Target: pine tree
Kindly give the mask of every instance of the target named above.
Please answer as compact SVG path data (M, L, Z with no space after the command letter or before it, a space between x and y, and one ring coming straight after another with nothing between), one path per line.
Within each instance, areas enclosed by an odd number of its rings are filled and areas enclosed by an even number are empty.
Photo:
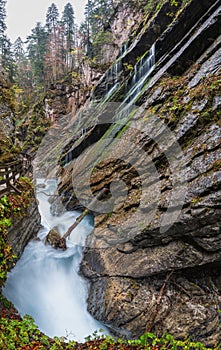
M5 7L6 5L6 1L4 0L0 0L0 38L2 38L5 32L6 28L5 20L6 16L6 11Z
M88 0L88 1L85 7L85 22L81 24L80 31L82 32L83 36L83 45L85 46L86 54L90 57L94 56L93 55L92 45L93 29L93 20L92 22L93 14L93 2L92 0Z
M19 36L14 43L13 47L13 51L14 57L16 61L19 61L23 59L25 55L24 44L20 36Z
M100 32L101 30L103 31L109 28L111 16L112 16L114 11L114 7L113 0L94 0L93 3L92 23L95 24L96 28L99 28Z
M102 60L102 54L103 47L106 42L108 43L111 41L110 22L115 10L114 1L112 0L88 0L87 4L85 8L85 22L82 24L81 29L83 33L86 53L91 59L95 58L99 61Z
M35 84L39 84L45 86L45 72L44 61L46 53L47 47L47 43L48 35L44 28L39 21L36 26L32 31L32 34L27 38L28 48L27 46L28 52L28 57L29 57L35 83Z
M52 4L48 9L46 16L46 26L48 30L48 32L51 32L56 26L58 24L59 14L57 7L53 2Z
M6 12L5 8L6 2L5 0L0 0L0 65L2 70L4 69L5 61L5 53L7 49L7 39L5 35L6 26L5 21L6 16Z
M54 2L48 9L46 17L46 25L48 32L47 50L47 54L45 57L45 63L47 75L47 81L54 82L64 73L65 69L65 60L64 37L64 29L63 25L59 21L59 13L57 8Z
M65 28L65 34L67 38L67 39L71 44L73 43L73 39L75 32L75 22L74 11L72 5L69 3L67 3L64 8L64 10L62 16L62 22Z
M62 24L64 27L65 32L63 33L65 34L66 48L65 52L66 56L66 61L67 67L68 69L72 68L72 58L71 53L72 49L76 46L76 30L74 12L72 5L69 3L67 3L64 8L64 9L62 17Z
M13 82L14 80L15 68L14 64L14 60L12 52L12 45L9 39L4 35L2 38L1 45L1 61L2 67L6 73L9 80L9 81Z
M32 74L29 60L26 56L26 53L24 48L24 44L21 38L19 36L14 43L13 48L13 55L15 63L15 75L14 79L18 86L22 87L23 91L25 91L25 95L30 95L32 90Z
M47 83L52 83L56 82L57 79L61 78L64 74L66 70L65 67L66 66L65 59L64 38L64 29L61 25L56 27L53 33L49 34L47 44L47 52L45 56L45 67L46 77Z
M6 73L9 80L13 82L14 76L14 63L13 56L11 48L12 45L8 37L5 35L6 25L5 21L6 17L6 11L5 7L6 5L6 1L4 0L0 0L0 69Z

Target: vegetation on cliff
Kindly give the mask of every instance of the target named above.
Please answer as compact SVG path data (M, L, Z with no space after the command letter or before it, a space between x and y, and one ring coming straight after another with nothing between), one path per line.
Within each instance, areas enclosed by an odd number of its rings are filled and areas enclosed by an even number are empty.
M12 249L7 241L7 229L13 225L14 220L20 219L26 215L26 211L30 204L33 194L33 185L29 178L24 177L20 177L16 184L17 190L21 193L11 193L0 198L0 256L1 260L0 269L0 290L3 285L7 277L7 273L15 263L16 257L13 253Z

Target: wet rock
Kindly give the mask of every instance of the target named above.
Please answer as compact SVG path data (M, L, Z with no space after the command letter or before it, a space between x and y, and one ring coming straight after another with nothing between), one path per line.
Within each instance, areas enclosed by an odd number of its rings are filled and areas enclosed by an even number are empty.
M59 248L63 250L66 250L67 248L66 244L66 240L62 238L58 232L58 228L56 227L55 227L51 229L47 235L45 240L45 244L50 244L53 248L57 249Z
M191 88L195 86L207 75L211 74L215 74L219 71L221 64L221 49L219 49L211 57L203 63L199 71L189 83L189 87Z
M35 187L42 189L44 189L46 186L46 184L42 183L41 184L37 184L37 186Z
M30 206L27 210L26 214L22 219L18 219L13 222L13 226L8 230L8 241L12 247L13 249L14 254L19 258L21 255L24 249L29 241L36 236L41 226L41 218L38 209L37 201L33 198L33 200L30 205Z

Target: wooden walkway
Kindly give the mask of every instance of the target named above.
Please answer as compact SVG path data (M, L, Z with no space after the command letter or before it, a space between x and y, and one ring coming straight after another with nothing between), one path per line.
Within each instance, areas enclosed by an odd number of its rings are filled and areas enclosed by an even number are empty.
M30 172L31 164L31 160L27 158L23 158L23 159L7 163L1 164L0 165L0 197L11 192L15 192L19 193L20 192L16 187L16 183L18 179L20 176L24 176L29 170Z

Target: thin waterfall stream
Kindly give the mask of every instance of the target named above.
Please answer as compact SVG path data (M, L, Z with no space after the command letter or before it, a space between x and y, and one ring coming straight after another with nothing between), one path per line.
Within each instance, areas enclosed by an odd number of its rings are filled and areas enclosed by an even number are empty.
M56 180L47 180L45 189L39 189L38 197L39 203L39 209L42 219L42 228L38 234L39 240L29 242L17 264L9 274L3 292L4 296L14 304L21 316L27 314L33 317L39 328L46 334L52 337L57 336L61 336L78 341L84 341L85 337L104 327L87 312L87 301L88 287L87 282L78 274L79 266L82 256L82 248L84 244L86 236L92 231L93 227L90 217L86 217L72 233L67 243L68 248L66 251L56 250L50 246L44 244L44 239L51 228L55 226L59 226L59 230L62 236L74 221L79 214L78 212L65 212L59 216L52 216L50 209L50 204L48 200L55 190L57 184Z

